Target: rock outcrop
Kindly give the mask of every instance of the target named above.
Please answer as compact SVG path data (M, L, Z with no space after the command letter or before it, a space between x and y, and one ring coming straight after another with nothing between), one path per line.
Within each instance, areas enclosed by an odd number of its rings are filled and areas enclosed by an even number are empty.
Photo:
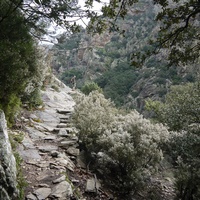
M4 111L0 111L0 199L3 200L17 200L18 193L17 186L17 182L16 173L17 175L16 167L16 163L15 158L12 151L11 146L9 139L7 130L7 126L4 113L2 112Z

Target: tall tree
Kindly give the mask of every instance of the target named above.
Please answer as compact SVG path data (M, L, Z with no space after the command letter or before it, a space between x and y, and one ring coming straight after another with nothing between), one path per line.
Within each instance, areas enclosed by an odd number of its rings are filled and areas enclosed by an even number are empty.
M17 107L19 107L20 102L20 98L29 80L32 76L36 75L37 71L37 54L33 39L30 33L30 27L24 23L24 17L21 12L15 9L14 5L9 5L6 0L2 0L1 3L0 11L2 18L1 16L0 31L0 95L0 108L3 109L6 114L8 121L12 121Z

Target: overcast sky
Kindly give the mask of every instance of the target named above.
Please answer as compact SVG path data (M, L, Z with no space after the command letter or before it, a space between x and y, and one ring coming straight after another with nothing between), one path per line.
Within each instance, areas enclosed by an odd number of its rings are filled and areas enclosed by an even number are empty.
M56 37L66 31L64 30L66 29L62 29L64 28L57 26L55 23L54 25L52 24L48 29L49 34L45 35L43 38L44 41L39 42L42 44L50 44L52 45L57 42ZM101 15L101 9L103 5L109 3L110 0L101 0L102 3L97 3L99 2L94 1L93 8L90 8ZM75 23L79 24L84 27L88 24L89 20L90 19L84 18L83 18L79 20ZM79 1L78 5L82 7L84 10L85 0L79 0Z
M110 0L101 0L102 3L97 3L99 2L94 1L92 10L94 10L94 11L99 13L99 14L101 13L101 9L104 4L108 4ZM86 23L87 25L89 21L90 20L85 18L81 20L77 23L80 23L84 28ZM79 1L78 5L82 7L84 10L85 0L79 0Z

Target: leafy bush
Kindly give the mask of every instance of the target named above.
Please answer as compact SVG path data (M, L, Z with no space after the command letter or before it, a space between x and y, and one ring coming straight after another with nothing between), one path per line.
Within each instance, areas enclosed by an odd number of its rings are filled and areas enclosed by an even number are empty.
M99 138L99 142L102 148L101 151L107 156L102 158L104 163L108 168L110 165L116 168L117 173L116 176L120 186L123 190L127 192L133 189L138 189L144 184L151 174L155 172L156 165L161 161L162 157L161 144L167 140L169 134L167 128L160 124L152 124L149 120L145 119L137 111L133 111L126 115L119 115L115 117L115 121L113 122L110 130L106 130L103 135Z
M87 95L91 92L96 90L101 93L102 93L102 89L99 87L97 83L91 82L89 82L85 84L81 89L82 92Z
M165 103L160 103L162 102L149 100L146 103L146 107L148 110L152 110L155 112L155 116L160 122L165 123L170 127L170 129L178 131L183 129L187 130L188 126L192 123L198 123L200 118L200 111L199 113L200 101L199 85L198 83L194 84L192 83L188 83L190 84L176 86L172 86L169 93L166 95L165 99Z
M90 152L94 152L97 157L96 161L104 173L111 177L114 177L113 184L123 193L128 193L133 190L140 188L144 184L145 184L150 175L155 172L156 165L161 161L162 157L161 145L168 139L169 133L167 129L161 124L153 124L137 112L133 111L127 114L115 109L110 101L104 98L104 96L96 91L95 91L86 96L84 95L78 100L75 108L74 121L79 130L79 138L82 142L85 148Z
M80 130L79 134L79 138L83 143L85 147L89 150L94 150L94 147L96 150L97 141L98 139L111 124L113 120L113 115L114 115L116 111L113 106L112 102L104 98L103 94L99 93L97 92L99 91L93 91L87 96L83 95L79 98L77 100L77 104L75 108L75 112L73 116L74 122L79 130Z
M2 109L4 111L9 128L11 126L12 126L15 121L15 116L20 109L21 103L20 98L19 98L14 94L9 95L11 96L7 96L7 102L5 103L0 104L0 109Z
M31 94L24 95L22 99L23 101L23 102L27 103L30 109L34 108L38 106L42 105L43 102L42 101L40 92L39 88L37 88L30 93Z
M200 128L200 111L199 113L200 102L199 83L192 83L180 86L173 86L170 91L166 96L165 103L150 101L147 102L147 107L151 109L155 112L157 120L167 124L171 130L176 130L181 132L171 134L168 142L167 143L167 152L171 155L173 163L176 168L176 179L177 199L181 199L186 200L191 199L196 200L200 198L200 175L200 157L199 159L200 152L200 134L199 136Z
M175 178L176 178L175 184L177 191L176 190L177 195L177 199L181 199L186 200L191 199L195 200L200 199L200 161L199 157L200 151L200 147L199 149L200 144L199 127L198 130L198 134L196 134L192 131L185 131L180 133L172 134L169 141L168 145L172 158L177 169L175 174Z

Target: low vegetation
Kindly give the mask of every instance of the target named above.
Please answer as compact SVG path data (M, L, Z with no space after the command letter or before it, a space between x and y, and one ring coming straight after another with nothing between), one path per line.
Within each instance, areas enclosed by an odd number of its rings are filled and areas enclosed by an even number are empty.
M76 125L79 130L79 138L81 142L82 148L90 154L96 155L95 162L101 170L103 170L104 174L112 178L110 184L122 193L127 195L134 191L138 191L146 186L151 175L155 174L157 168L163 157L162 148L163 144L167 142L170 134L166 127L161 124L154 124L145 118L136 111L132 111L129 113L123 112L115 108L111 101L104 98L104 96L96 91L95 91L86 96L84 95L80 97L75 108L75 112L73 118Z
M166 152L171 156L173 165L176 169L176 179L177 199L200 199L200 161L199 157L200 151L200 114L199 109L200 103L199 82L191 84L191 83L185 85L173 86L168 94L166 95L165 102L163 103L156 101L147 101L147 108L153 111L155 115L154 116L157 121L164 123L169 126L170 129L178 132L170 135L169 140L167 146Z

